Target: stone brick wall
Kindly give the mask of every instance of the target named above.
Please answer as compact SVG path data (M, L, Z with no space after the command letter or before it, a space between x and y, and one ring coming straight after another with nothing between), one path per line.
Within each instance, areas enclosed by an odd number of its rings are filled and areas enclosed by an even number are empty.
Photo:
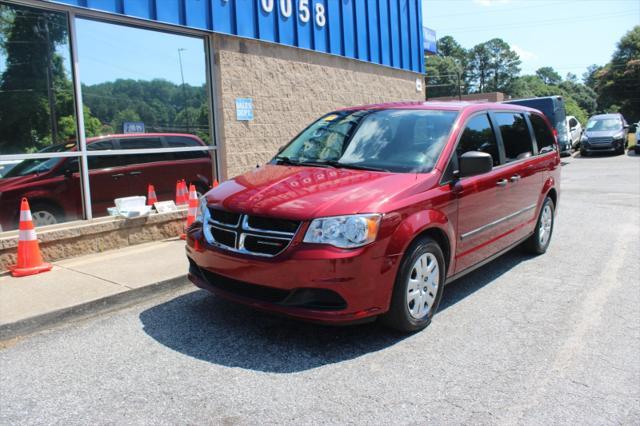
M337 108L356 105L405 100L424 100L424 91L416 91L416 80L420 74L390 68L355 60L267 43L216 35L214 39L214 75L217 80L216 103L218 110L218 133L222 138L223 177L232 177L265 162L274 155L279 147L285 144L312 121L321 115ZM254 120L247 122L236 121L235 100L239 97L253 97L254 111Z

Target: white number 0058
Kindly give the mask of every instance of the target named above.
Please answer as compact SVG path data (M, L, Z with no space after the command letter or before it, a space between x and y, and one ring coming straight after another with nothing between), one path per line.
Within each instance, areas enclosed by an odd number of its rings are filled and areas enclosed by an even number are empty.
M309 22L311 15L311 11L309 7L309 0L298 0L298 17L301 22L305 23ZM315 3L315 22L317 26L322 27L326 24L325 7L323 3ZM279 10L284 19L291 17L293 10L292 0L279 0ZM262 10L266 13L273 13L275 0L261 0L260 3Z

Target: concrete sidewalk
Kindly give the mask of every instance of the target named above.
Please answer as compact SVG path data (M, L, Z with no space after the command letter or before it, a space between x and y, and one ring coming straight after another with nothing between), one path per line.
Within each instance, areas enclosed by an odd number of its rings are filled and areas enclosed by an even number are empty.
M0 276L0 341L24 335L53 326L64 321L85 317L127 305L149 296L187 285L186 275L188 264L184 251L184 241L171 239L54 262L52 271L28 277L14 278L7 274Z

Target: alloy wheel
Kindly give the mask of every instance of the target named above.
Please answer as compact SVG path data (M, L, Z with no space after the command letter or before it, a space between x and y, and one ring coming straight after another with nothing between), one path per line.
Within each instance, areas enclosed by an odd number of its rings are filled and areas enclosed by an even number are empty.
M553 215L551 207L549 204L546 204L543 209L540 221L539 228L539 241L541 246L545 247L549 240L551 235L552 227Z

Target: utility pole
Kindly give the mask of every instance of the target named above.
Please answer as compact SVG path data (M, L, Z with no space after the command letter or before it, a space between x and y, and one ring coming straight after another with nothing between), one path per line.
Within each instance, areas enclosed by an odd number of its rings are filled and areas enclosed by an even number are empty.
M459 70L456 71L457 81L457 89L459 100L460 101L462 100L461 95L461 74Z
M186 119L187 132L190 132L190 118L188 109L187 104L187 100L185 83L184 79L182 59L181 52L187 50L184 48L178 48L178 52L180 68L181 78L182 82L183 100Z
M50 34L48 24L43 19L39 19L36 25L36 30L39 37L45 42L46 59L47 63L46 76L47 93L49 109L49 116L51 128L52 139L52 144L56 144L58 136L58 127L54 88L53 89L54 79L52 65L52 58Z

